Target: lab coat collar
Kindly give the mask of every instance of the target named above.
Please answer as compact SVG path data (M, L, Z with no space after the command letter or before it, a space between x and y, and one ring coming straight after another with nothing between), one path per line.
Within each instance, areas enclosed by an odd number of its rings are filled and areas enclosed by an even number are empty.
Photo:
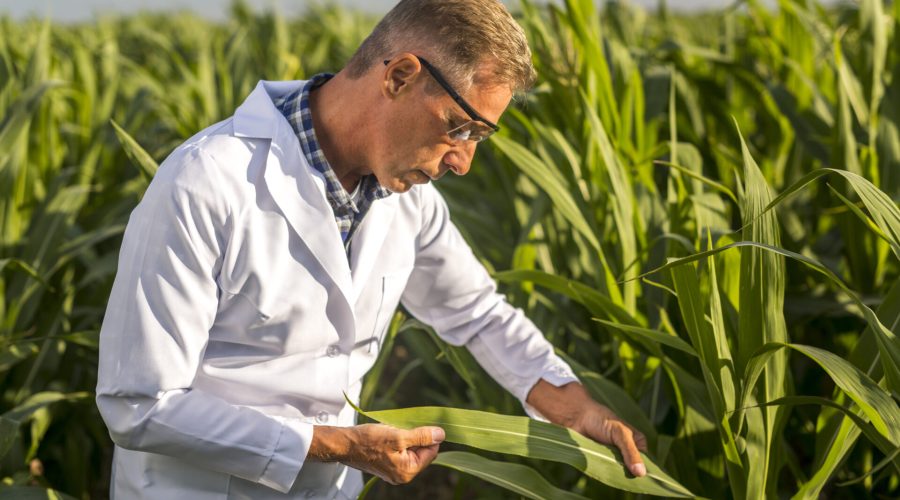
M327 201L324 190L323 179L314 176L299 146L298 139L284 117L273 104L273 100L299 88L305 81L272 82L260 81L254 90L236 110L233 123L235 136L271 139L264 175L265 182L272 197L293 230L307 247L339 290L352 312L353 288L351 274L340 235L335 225L333 212Z
M313 173L300 149L295 133L286 120L273 104L273 100L300 88L305 81L289 81L281 82L261 81L236 112L234 118L234 133L239 136L272 139L264 175L270 193L293 229L319 262L345 298L351 311L366 282L378 264L377 259L380 248L391 224L398 201L395 195L374 202L353 237L349 263L338 231L333 222L334 215L325 195L324 180Z
M324 194L324 180L314 176L300 151L297 139L289 125L283 118L274 122L274 131L265 168L264 179L271 195L290 225L322 266L325 272L338 287L352 308L352 278L340 234L334 221L334 214Z
M255 88L240 106L236 109L233 122L235 136L273 139L277 132L276 127L280 121L284 121L283 116L273 104L273 100L298 89L307 82L302 80L282 81L270 81L260 80Z

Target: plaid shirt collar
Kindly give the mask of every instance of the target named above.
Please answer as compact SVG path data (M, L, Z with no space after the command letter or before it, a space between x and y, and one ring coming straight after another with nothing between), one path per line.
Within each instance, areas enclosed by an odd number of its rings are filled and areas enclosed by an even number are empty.
M347 248L351 237L374 201L388 196L392 193L381 186L374 175L367 175L362 178L358 187L352 195L345 190L320 148L315 134L309 102L310 93L330 79L334 74L322 73L313 76L298 90L275 101L275 105L286 118L297 136L302 150L309 164L324 176L326 187L326 196L335 214L335 218L343 240Z

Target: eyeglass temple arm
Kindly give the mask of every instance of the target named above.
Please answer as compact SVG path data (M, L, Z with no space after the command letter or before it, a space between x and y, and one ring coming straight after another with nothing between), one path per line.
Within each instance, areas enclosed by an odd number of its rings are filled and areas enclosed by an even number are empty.
M454 101L462 107L470 117L487 125L496 131L501 130L498 125L485 118L475 111L452 87L443 77L437 69L426 60L420 56L416 56L426 68ZM383 60L384 65L388 65L390 60Z

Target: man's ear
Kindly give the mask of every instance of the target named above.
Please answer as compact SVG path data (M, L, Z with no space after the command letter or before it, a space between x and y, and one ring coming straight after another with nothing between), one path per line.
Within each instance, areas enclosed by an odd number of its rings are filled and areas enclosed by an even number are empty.
M402 53L388 62L384 70L382 80L382 92L388 99L393 99L409 89L422 72L422 66L418 59L412 53Z

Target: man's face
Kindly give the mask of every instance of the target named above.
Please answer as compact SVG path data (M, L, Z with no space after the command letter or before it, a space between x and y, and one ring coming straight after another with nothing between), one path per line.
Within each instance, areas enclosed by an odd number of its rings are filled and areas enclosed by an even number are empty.
M461 176L468 172L475 150L476 142L465 140L454 140L446 133L472 119L446 92L426 92L426 85L438 86L429 80L431 76L421 65L416 73L413 62L410 69L388 67L386 84L393 95L385 109L384 124L379 158L371 167L381 185L393 192L405 192L415 184L423 184L439 178L449 171ZM461 95L476 112L488 120L496 123L510 102L512 94L508 86L503 85L487 86L474 85Z

